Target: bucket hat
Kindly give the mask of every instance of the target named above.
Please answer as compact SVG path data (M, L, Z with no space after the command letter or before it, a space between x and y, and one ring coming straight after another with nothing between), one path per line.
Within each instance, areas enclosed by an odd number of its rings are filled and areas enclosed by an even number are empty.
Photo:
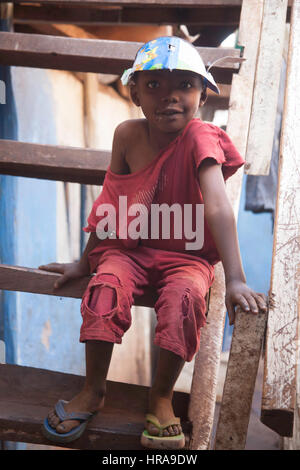
M140 48L137 53L132 67L124 71L121 80L123 85L127 85L135 72L149 70L187 70L198 74L204 79L204 85L216 93L220 93L219 89L211 73L206 70L204 63L196 48L189 42L178 37L172 36L163 36L149 41Z

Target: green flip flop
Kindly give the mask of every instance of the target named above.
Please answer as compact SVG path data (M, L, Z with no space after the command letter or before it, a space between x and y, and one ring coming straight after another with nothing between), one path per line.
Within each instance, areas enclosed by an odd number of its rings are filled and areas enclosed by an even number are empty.
M151 435L146 429L142 434L141 439L141 443L144 447L152 449L170 450L177 449L182 449L185 445L185 437L183 433L175 436L163 436L163 431L170 426L175 425L180 425L180 418L175 418L165 423L161 424L155 415L147 414L146 417L146 422L154 425L159 431L159 435Z

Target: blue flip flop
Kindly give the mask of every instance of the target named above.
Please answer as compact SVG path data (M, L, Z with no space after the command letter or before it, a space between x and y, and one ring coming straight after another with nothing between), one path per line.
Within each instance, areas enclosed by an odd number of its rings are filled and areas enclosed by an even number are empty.
M68 443L73 441L77 439L81 436L85 429L89 420L97 413L93 413L85 412L87 413L78 412L66 413L64 406L67 402L63 400L59 400L55 406L55 411L61 422L69 420L75 420L80 421L80 424L67 433L60 433L56 432L54 428L51 427L48 421L48 418L45 418L42 429L45 437L50 440L55 442L64 443Z

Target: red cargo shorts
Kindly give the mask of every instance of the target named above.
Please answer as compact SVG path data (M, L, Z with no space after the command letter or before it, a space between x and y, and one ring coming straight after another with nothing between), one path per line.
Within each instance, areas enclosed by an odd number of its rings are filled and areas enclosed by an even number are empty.
M157 317L154 342L155 344L180 356L186 361L191 361L194 355L198 351L200 343L200 328L205 325L206 302L205 297L214 279L214 267L204 260L184 253L160 250L143 246L139 246L133 250L119 249L109 249L102 254L96 273L89 283L82 299L81 312L83 319L80 334L80 341L99 340L117 343L121 343L123 334L127 331L131 324L131 308L135 297L142 296L146 287L153 286L157 290L158 298L154 306Z

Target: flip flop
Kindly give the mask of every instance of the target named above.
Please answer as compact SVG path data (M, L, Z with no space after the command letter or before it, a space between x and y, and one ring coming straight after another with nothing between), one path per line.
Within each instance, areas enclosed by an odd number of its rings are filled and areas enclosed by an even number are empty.
M97 413L93 413L85 412L87 413L78 412L66 413L64 406L67 402L63 400L59 400L55 406L55 411L57 415L62 422L69 420L77 420L82 423L80 424L68 432L66 433L59 433L54 430L50 425L47 417L44 421L42 430L45 437L54 442L67 443L71 442L77 439L81 436L85 429L89 420Z
M146 430L142 433L141 439L141 443L144 447L152 449L182 449L185 445L185 437L183 433L175 436L163 436L163 431L170 426L175 425L180 425L180 418L174 418L168 422L161 424L157 418L157 417L151 414L146 414L146 422L153 424L159 431L159 435L156 436L152 435Z

